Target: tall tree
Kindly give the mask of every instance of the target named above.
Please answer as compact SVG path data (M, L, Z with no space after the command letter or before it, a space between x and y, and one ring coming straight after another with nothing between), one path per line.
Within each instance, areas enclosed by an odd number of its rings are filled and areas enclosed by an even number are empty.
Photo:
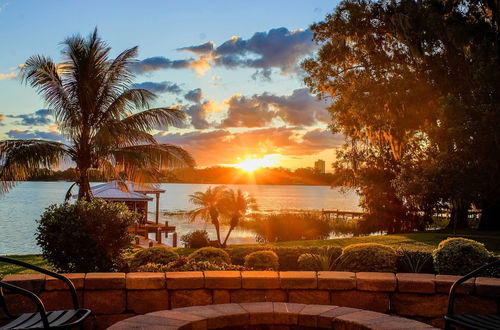
M314 39L322 46L317 54L302 64L308 75L304 80L314 94L331 101L329 109L332 117L331 127L334 133L341 133L346 136L346 144L338 153L334 166L337 176L342 179L341 184L357 188L361 195L362 206L368 211L367 231L382 230L393 232L410 230L416 226L414 214L397 194L391 182L397 177L403 165L417 158L419 151L425 143L425 137L420 133L425 122L421 118L433 118L432 110L436 97L434 91L420 75L416 74L415 68L418 64L408 55L409 50L400 43L381 18L377 4L366 1L343 1L325 21L313 25Z
M500 119L498 87L500 83L499 9L496 2L475 0L423 0L375 1L353 0L342 2L325 20L312 26L314 39L322 46L316 55L302 64L308 74L306 82L314 93L331 100L332 128L346 135L348 142L336 162L347 181L360 189L365 201L369 192L384 192L377 197L377 204L403 206L405 214L413 209L420 214L443 201L454 208L463 220L472 201L482 208L482 225L491 228L496 214L500 218L500 149L498 123ZM376 174L375 181L364 175L364 169ZM408 169L421 168L410 175ZM427 180L421 180L415 175L423 175ZM415 179L406 182L402 177ZM419 192L414 190L418 186L423 187ZM437 194L432 192L437 187Z
M0 190L5 193L16 181L27 179L36 169L53 167L63 160L72 160L76 165L79 179L76 183L79 187L78 199L91 199L92 195L89 182L89 170L101 171L109 177L123 177L140 183L153 180L158 176L161 165L174 166L193 166L194 162L189 153L177 146L158 143L150 133L153 129L180 124L186 115L178 109L162 108L149 109L156 96L147 90L132 88L132 82L134 77L131 69L137 54L137 47L125 50L112 60L109 55L111 48L98 36L97 29L86 39L77 34L63 41L62 62L57 63L47 56L36 55L29 58L22 70L22 78L42 96L50 109L61 132L67 143L38 140L5 140L0 142L0 156L3 162L0 174ZM144 110L136 113L137 108Z
M210 187L204 192L199 191L189 196L190 202L196 206L196 208L188 212L189 219L194 222L199 217L206 221L210 221L213 225L216 231L217 239L219 246L221 246L220 223L219 218L221 205L223 197L227 190L224 186L217 186L215 187Z

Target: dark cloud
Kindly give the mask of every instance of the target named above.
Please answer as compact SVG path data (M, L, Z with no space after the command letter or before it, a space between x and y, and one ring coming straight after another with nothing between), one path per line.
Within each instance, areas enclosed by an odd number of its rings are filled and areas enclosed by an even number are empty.
M237 162L237 158L247 155L253 155L260 157L269 154L279 154L291 157L315 154L339 146L342 140L341 136L334 135L329 132L321 130L302 131L286 127L266 128L233 133L227 130L222 129L206 132L196 131L185 133L162 133L154 136L159 142L179 145L191 152L200 166L204 166L216 164L229 164Z
M144 73L154 71L161 69L172 69L189 68L193 60L192 59L184 60L171 60L162 56L147 58L132 65L131 68L132 71L138 73Z
M276 113L270 110L269 105L259 101L258 96L248 97L238 95L234 95L226 102L228 105L227 117L221 122L220 126L221 128L234 127L263 127L269 125L272 119L276 117Z
M179 48L176 50L183 51L188 51L197 54L206 54L212 52L215 48L215 43L211 41L207 42L199 45L186 47Z
M258 71L253 75L254 79L259 78L269 79L273 69L277 69L284 74L296 73L300 71L298 63L301 58L311 54L317 48L312 40L313 34L311 29L291 31L284 27L256 33L250 38L246 39L239 37L233 37L217 47L213 42L206 42L202 44L179 48L178 50L191 52L198 56L198 59L173 60L160 56L148 58L134 64L133 69L137 74L162 69L171 69L192 68L200 75L213 65L229 68L253 68Z
M192 126L196 129L206 129L211 127L211 124L207 120L208 115L211 111L210 110L210 101L206 101L203 103L198 103L187 107L185 111L191 118L191 122Z
M36 130L21 130L15 129L7 132L6 134L9 138L16 139L39 139L63 142L64 138L62 136L59 132L50 131L48 132Z
M310 126L315 124L318 122L329 123L330 117L326 109L326 104L313 96L309 92L307 88L303 88L294 90L291 95L278 96L273 94L266 93L255 96L259 101L271 104L277 111L279 117L288 124L302 126Z
M35 113L16 115L7 115L6 117L11 118L22 119L15 123L26 126L41 126L50 124L53 122L52 118L51 111L47 109L41 109L34 112Z
M257 94L248 97L239 95L234 95L226 102L229 106L226 118L221 121L220 128L237 127L261 127L268 126L274 118L280 118L284 123L295 126L312 126L319 123L328 123L330 119L325 103L318 100L308 92L308 88L294 90L291 95L277 95L269 93Z
M343 135L339 134L333 134L328 130L319 129L315 129L307 132L302 137L303 142L302 145L309 148L313 151L316 150L322 150L330 148L335 148L339 147L343 144L345 139Z
M254 80L258 80L267 81L267 82L271 81L272 69L264 69L260 70L257 70L252 74L251 78Z
M147 81L147 82L138 83L133 85L132 87L134 88L141 89L145 89L153 93L164 93L179 94L183 91L182 90L178 84L171 82L167 81L159 82L151 82Z
M215 49L214 53L215 62L219 65L231 68L234 67L249 67L259 69L265 69L276 68L280 69L282 73L287 73L296 72L298 68L298 61L303 57L312 53L316 47L312 40L313 34L311 29L291 31L286 28L282 27L276 29L272 29L267 32L260 32L256 33L249 39L243 39L240 37L234 37L225 42Z
M200 103L203 96L202 90L199 88L188 91L184 96L184 98L189 101L195 102L196 103Z

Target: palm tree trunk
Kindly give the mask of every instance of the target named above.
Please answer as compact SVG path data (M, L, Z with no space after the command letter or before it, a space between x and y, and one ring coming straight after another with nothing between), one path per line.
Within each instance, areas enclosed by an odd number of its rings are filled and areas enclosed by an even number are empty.
M90 184L88 174L88 169L80 169L79 187L78 200L85 200L90 201L92 196L91 193L90 188Z
M220 229L220 225L218 219L214 219L216 220L212 220L212 222L214 226L216 231L217 239L219 246L221 246L221 242Z
M233 226L231 226L228 232L222 245L222 248L226 248L228 239L231 233L235 227Z

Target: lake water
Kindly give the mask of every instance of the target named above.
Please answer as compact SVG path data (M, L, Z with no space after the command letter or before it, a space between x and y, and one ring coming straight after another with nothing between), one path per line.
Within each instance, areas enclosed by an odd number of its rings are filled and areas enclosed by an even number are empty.
M35 240L36 222L45 208L51 204L63 202L65 194L71 183L65 182L22 182L6 194L0 197L0 255L9 254L27 254L40 252ZM230 188L238 188L251 194L257 201L260 211L337 209L348 210L359 210L358 203L358 196L353 192L344 193L326 186L261 185L226 185ZM201 222L190 223L183 216L167 215L170 213L189 210L192 206L189 202L188 196L197 191L203 191L211 185L207 184L162 184L161 188L167 191L160 197L160 222L168 221L172 225L176 226L179 237L188 232L198 229L206 229L211 237L215 237L210 224ZM229 244L248 243L255 242L253 233L242 230L234 230L229 240ZM153 202L150 202L149 210L154 212L155 208ZM154 220L154 213L149 213L149 219ZM225 235L225 227L221 233ZM169 243L170 236L165 242Z

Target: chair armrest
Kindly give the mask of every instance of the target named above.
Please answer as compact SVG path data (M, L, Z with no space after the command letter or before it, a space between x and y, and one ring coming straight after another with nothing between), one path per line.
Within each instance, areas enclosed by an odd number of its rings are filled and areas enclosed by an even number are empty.
M31 292L22 288L13 285L2 281L0 281L0 289L4 288L9 290L13 292L27 297L33 301L37 307L38 311L40 314L43 323L45 328L49 328L49 324L46 313L46 310L43 303L38 296Z
M500 265L500 259L497 260L486 265L480 267L462 277L456 281L454 283L451 288L449 293L448 308L448 315L453 314L454 308L454 304L456 295L456 291L459 285L460 285L471 278L485 270L494 266Z
M79 304L77 296L75 287L71 280L64 276L40 267L32 265L28 263L22 261L7 257L0 256L0 262L8 263L31 269L49 276L62 280L68 287L70 291L72 298L73 305L75 310L79 308Z

